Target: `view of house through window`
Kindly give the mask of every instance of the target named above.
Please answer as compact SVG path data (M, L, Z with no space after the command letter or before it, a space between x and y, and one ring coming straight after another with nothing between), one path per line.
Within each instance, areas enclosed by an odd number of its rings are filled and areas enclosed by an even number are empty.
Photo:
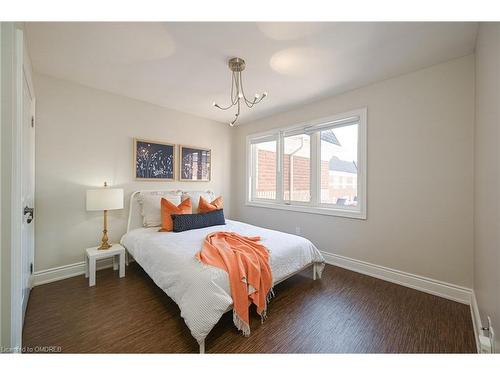
M354 124L323 131L321 131L321 203L332 204L343 206L356 206L358 201L357 177L358 173L357 168L357 152L358 124Z
M314 121L309 124L278 129L248 137L250 147L249 160L250 172L247 177L251 188L248 195L248 203L254 201L260 205L269 205L275 208L361 218L366 218L365 174L366 162L366 109L360 109L345 114Z
M276 199L276 184L277 150L277 141L268 141L266 142L258 143L253 145L253 155L255 159L255 184L254 188L255 192L255 198L260 199Z
M283 197L284 201L288 201L309 202L311 197L310 192L311 158L310 136L303 134L285 137L284 138L283 171Z

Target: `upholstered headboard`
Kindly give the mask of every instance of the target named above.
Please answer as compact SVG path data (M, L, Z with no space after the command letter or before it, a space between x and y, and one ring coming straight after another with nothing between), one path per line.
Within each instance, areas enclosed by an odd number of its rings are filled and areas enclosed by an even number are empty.
M141 210L142 210L141 204L139 198L141 193L150 193L162 195L165 194L165 195L170 194L175 191L185 194L189 194L193 193L197 194L201 191L189 191L175 190L172 189L168 190L144 190L136 191L132 193L130 199L129 214L127 228L127 232L128 232L134 229L143 227L143 219ZM213 197L214 193L211 191L205 191Z

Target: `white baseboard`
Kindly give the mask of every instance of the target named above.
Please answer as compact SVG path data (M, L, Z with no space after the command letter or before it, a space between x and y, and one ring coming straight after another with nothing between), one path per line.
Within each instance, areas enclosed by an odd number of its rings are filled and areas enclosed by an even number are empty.
M444 282L421 276L358 260L339 255L334 254L322 251L322 253L327 263L377 278L401 285L468 305L471 305L472 293L472 289Z
M85 274L85 261L67 265L34 272L33 276L32 285L36 286L57 281L76 276L80 275ZM112 267L112 259L108 258L106 259L98 260L97 262L96 269L99 270Z

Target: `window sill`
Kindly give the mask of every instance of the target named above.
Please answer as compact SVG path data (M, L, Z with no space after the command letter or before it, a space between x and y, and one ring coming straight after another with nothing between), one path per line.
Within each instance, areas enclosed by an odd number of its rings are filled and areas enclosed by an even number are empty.
M315 207L296 205L291 205L275 203L259 202L251 201L247 201L245 204L246 206L263 208L274 209L307 213L323 215L330 216L342 217L355 219L366 220L366 212L355 211L351 210L336 209L320 207Z

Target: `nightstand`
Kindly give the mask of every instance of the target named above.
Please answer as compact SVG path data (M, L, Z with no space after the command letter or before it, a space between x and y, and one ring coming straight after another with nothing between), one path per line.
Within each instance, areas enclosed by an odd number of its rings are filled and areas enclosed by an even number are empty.
M85 274L86 278L89 278L89 286L95 286L96 280L96 260L113 257L113 269L116 270L119 268L119 277L121 278L125 276L125 249L122 245L118 244L113 244L109 249L105 250L98 250L98 247L87 248L85 256L86 270Z

